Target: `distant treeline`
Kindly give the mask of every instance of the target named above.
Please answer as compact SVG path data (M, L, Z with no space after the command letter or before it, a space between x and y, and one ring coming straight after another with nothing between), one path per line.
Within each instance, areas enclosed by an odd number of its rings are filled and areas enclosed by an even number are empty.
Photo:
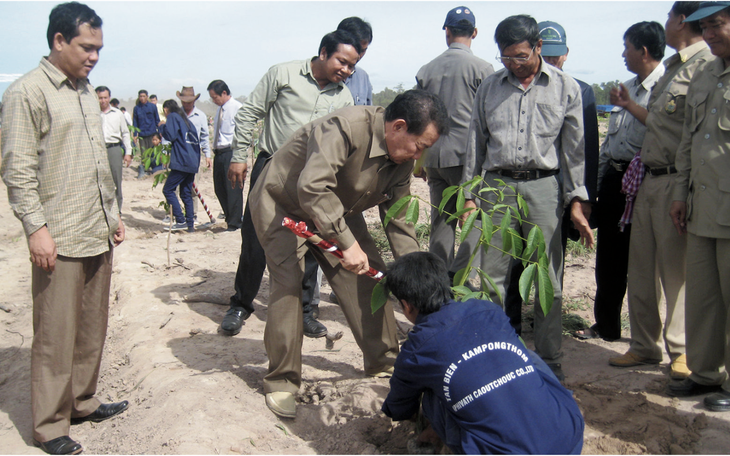
M406 90L401 82L393 90L387 87L382 91L373 94L373 104L379 106L387 107L395 98L399 94ZM611 88L619 86L620 81L616 80L617 81L606 82L599 84L594 84L592 85L595 95L597 105L605 105L610 104L609 95Z

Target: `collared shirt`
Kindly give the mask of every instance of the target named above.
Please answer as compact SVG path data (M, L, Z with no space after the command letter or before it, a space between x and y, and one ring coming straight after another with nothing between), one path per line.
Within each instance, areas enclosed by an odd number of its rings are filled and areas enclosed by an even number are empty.
M264 128L259 143L259 148L273 155L299 127L318 118L344 107L353 105L352 95L343 82L327 84L324 88L320 88L312 73L311 60L286 62L271 67L258 84L237 114L235 120L236 125L233 144L232 163L245 162L255 126L259 120L264 119Z
M106 144L122 143L125 150L125 155L131 155L132 151L129 130L126 121L122 112L116 108L110 107L107 112L101 112L102 124L104 135L104 139Z
M677 151L675 165L678 171L673 196L674 201L687 201L687 230L698 236L728 239L730 235L730 67L725 68L723 59L713 56L706 64L702 70L696 72L690 84L686 99L686 112L682 140Z
M693 45L686 47L664 61L665 73L654 86L647 106L646 131L642 148L641 159L644 164L650 168L667 167L674 165L677 148L681 140L685 114L686 96L691 79L695 72L713 57L705 41L701 40Z
M211 154L209 142L209 138L208 119L204 112L202 112L199 108L195 107L188 116L189 121L196 126L200 148L206 157L211 157Z
M576 196L583 202L589 198L584 183L584 134L581 89L573 78L542 60L539 72L526 89L506 67L491 75L482 83L477 92L468 135L467 150L462 181L466 182L483 171L508 170L560 170L562 179L562 193L565 206Z
M449 448L457 454L566 454L576 451L580 453L584 427L582 415L571 393L563 387L555 377L534 365L532 357L513 329L502 309L494 303L472 299L466 302L448 302L437 311L427 315L419 314L396 360L389 393L382 407L383 412L395 420L407 420L419 410L422 393L425 400L442 406L448 419L435 428L451 424L459 427L452 434L446 429Z
M158 125L160 120L156 106L150 102L146 102L148 103L135 105L133 112L133 125L140 130L138 134L143 137L150 136L158 132Z
M354 103L356 105L372 105L372 86L370 82L369 76L364 69L357 67L353 73L344 82L352 94Z
M76 90L65 75L44 57L39 66L16 81L5 92L3 98L2 168L0 172L7 187L9 202L17 218L22 222L25 233L28 237L46 224L60 255L77 258L94 256L108 251L112 237L118 226L118 211L115 186L112 176L103 135L99 105L93 86L86 80L76 80Z
M599 185L610 165L608 160L630 162L643 143L646 127L627 110L615 105L612 111L609 121L608 131L600 152L599 161ZM664 73L665 69L664 65L659 64L642 82L636 76L624 83L628 90L631 99L640 106L646 107L650 97L652 89Z
M478 88L485 79L494 72L492 65L482 59L475 56L469 46L459 43L452 43L447 50L430 62L420 68L416 76L417 86L438 96L445 103L450 118L448 134L442 135L436 143L426 151L423 166L433 168L443 168L463 165L474 98Z
M133 126L133 121L131 116L128 111L124 110L123 113L128 126Z
M158 101L158 103L154 104L156 106L158 114L160 121L166 121L166 117L164 113L163 103L162 103Z
M214 119L214 136L217 132L218 137L213 139L213 149L221 149L232 146L232 142L234 137L235 127L235 116L242 105L237 99L236 101L232 96L224 105L220 106L216 112L216 116ZM220 126L218 125L220 120Z

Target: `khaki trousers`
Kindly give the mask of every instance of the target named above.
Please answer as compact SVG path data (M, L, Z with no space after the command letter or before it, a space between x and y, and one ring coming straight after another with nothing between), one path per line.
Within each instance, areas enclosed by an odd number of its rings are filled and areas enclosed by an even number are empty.
M301 311L302 285L304 270L304 255L307 248L311 250L336 295L356 342L363 352L365 374L375 374L393 365L399 351L393 307L389 302L373 315L370 306L372 291L377 281L364 275L359 276L343 268L335 257L308 243L304 243L297 252L278 265L267 255L271 286L264 337L265 348L270 361L268 374L264 378L264 393L281 391L296 393L301 385L303 324ZM362 214L346 218L347 224L374 268L383 271L385 266L369 233Z
M642 357L662 360L661 336L664 340L664 346L672 361L685 353L685 273L686 237L678 234L669 215L674 184L674 175L654 176L647 174L638 192L633 210L628 269L628 301L632 340L630 351ZM666 303L666 317L663 326L660 314L660 303L663 290Z
M31 353L31 399L34 439L44 442L69 434L70 419L88 415L98 408L100 401L94 397L107 327L110 281L113 255L111 250L93 257L81 258L57 257L55 270L49 273L33 264L32 271L33 317L34 336Z
M549 264L549 275L554 291L554 297L550 311L546 316L539 303L539 294L535 294L535 351L547 363L558 363L562 357L561 347L562 341L562 322L561 318L563 261L562 238L561 234L563 213L562 194L557 175L529 181L511 179L494 173L487 173L484 178L487 185L494 187L499 187L495 179L501 179L506 183L513 186L524 198L528 207L529 215L522 214L523 220L539 226L543 232ZM512 268L522 260L516 260L491 246L486 254L482 254L481 269L493 279L504 300L510 283ZM533 225L525 222L521 227L513 216L510 225L526 240ZM498 230L492 238L491 244L501 249L503 240ZM503 203L517 208L516 196L505 196ZM502 221L502 214L496 211L492 219L495 227L499 227ZM497 197L491 192L484 192L482 197L493 202ZM490 290L490 299L504 307L504 302L500 303L496 294ZM480 201L482 210L491 210L492 204ZM512 193L507 189L506 194Z
M690 378L696 382L705 385L721 385L725 391L730 391L730 381L727 374L727 368L730 364L730 272L730 240L697 236L688 232L687 247L686 300L685 315L687 359L688 368L692 371Z

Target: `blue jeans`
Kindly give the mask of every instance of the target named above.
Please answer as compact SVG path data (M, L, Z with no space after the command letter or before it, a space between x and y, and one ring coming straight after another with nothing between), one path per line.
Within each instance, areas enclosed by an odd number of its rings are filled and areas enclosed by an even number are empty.
M172 207L173 215L178 223L186 222L188 227L194 227L194 210L192 194L192 186L194 181L195 173L188 173L175 170L171 170L163 188L163 193L167 201ZM185 215L184 215L175 191L178 186L180 187L180 196L185 206Z

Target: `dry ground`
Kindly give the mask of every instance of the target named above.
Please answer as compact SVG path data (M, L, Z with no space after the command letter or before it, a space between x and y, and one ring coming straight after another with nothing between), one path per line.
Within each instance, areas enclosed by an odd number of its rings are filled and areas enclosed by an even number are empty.
M135 180L136 169L124 169L126 241L115 252L109 328L97 394L103 401L130 400L131 406L122 416L99 424L86 423L72 428L72 437L82 442L88 454L314 454L404 453L413 429L412 423L394 424L378 410L388 391L388 380L363 378L361 355L338 307L323 300L320 319L333 331L344 331L344 338L329 352L323 340L304 339L302 386L297 420L280 420L266 408L261 384L268 365L262 339L266 319L267 277L255 302L256 310L239 335L227 338L217 333L233 283L240 246L240 232L224 232L224 224L192 234L174 233L171 245L172 267L167 266L166 235L162 230L161 188L151 189L151 179ZM670 399L664 393L668 380L666 364L628 369L611 368L605 360L626 351L629 340L581 342L565 335L563 369L586 420L585 454L730 453L730 414L705 412L696 399ZM0 453L41 454L32 444L29 390L32 303L27 245L19 222L13 216L5 196L0 196L0 274L2 281L0 321ZM593 256L570 258L565 275L566 310L592 320ZM211 171L201 172L199 186L215 216L221 211L213 193ZM424 182L413 184L417 194L428 195ZM531 345L531 330L528 326L524 339Z

